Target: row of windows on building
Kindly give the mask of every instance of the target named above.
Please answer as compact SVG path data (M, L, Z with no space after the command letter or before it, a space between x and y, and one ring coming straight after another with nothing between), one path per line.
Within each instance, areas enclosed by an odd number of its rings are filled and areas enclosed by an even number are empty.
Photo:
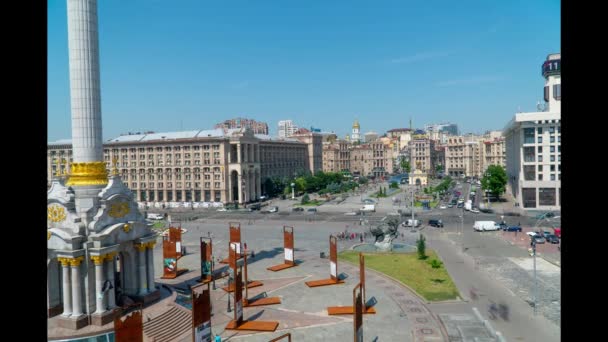
M131 182L131 189L145 189L147 188L152 189L156 188L161 189L173 189L173 183L159 183L155 185L155 183L143 183ZM196 182L192 183L190 182L183 183L177 182L179 183L175 183L175 189L182 189L201 188L201 182ZM223 189L220 182L214 182L213 184L215 189ZM204 188L211 188L211 182L204 182L203 185ZM166 185L166 188L163 186Z
M215 202L221 202L221 191L213 191L213 197L211 194L213 190L203 190L201 194L201 190L196 190L192 191L188 190L184 190L185 194L183 196L181 190L176 192L174 197L171 191L167 192L165 198L163 191L143 190L139 190L140 197L142 201L160 201L158 202L166 201L170 202L175 201L181 202L182 201L193 201L199 202L203 200L206 202L212 202L212 196Z
M203 150L220 150L220 144L214 144L212 145L197 145L169 146L159 147L161 146L142 148L144 147L136 148L122 148L104 149L105 154L109 153L110 151L115 154L121 153L126 153L128 152L133 153L137 152L142 153L148 152L177 151L188 151L192 150L196 151Z
M558 173L549 173L549 179L544 179L543 174L544 169L544 165L539 165L535 167L534 165L524 165L524 180L528 181L532 181L539 180L537 181L549 180L554 181L561 180L561 165L557 165L557 169ZM546 165L549 166L549 172L555 172L556 170L555 165ZM537 173L538 170L538 175Z
M555 188L538 188L538 206L556 206L557 201L557 205L561 206L561 187L557 192ZM536 188L522 188L522 192L523 208L537 208L537 203Z

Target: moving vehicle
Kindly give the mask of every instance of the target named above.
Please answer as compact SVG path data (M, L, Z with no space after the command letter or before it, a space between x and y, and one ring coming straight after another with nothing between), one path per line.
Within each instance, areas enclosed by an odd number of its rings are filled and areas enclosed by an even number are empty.
M360 208L360 211L365 212L375 212L375 204L365 204L364 206Z
M271 213L278 212L278 207L276 206L273 206L269 207L266 211L266 212Z
M162 220L164 218L163 215L154 213L148 213L147 215L147 219L154 220Z
M316 214L317 212L317 208L310 208L306 211L309 213L311 213Z
M522 228L518 226L509 226L502 230L506 231L521 232L522 232Z
M441 209L445 209L448 207L444 204L442 204L438 207Z
M537 244L544 244L546 240L543 236L539 234L535 234L535 235L531 237L533 241Z
M292 208L292 211L295 212L303 212L304 210L304 208L300 207L296 207Z
M470 211L470 212L475 213L480 213L480 211L476 208L472 208Z
M428 221L429 226L436 227L444 227L442 220L438 219L432 219Z
M473 227L475 231L490 231L499 230L499 225L494 221L475 221Z
M416 219L412 220L413 219L408 219L402 223L402 226L407 227L418 227L421 225L421 221Z
M363 198L362 203L367 204L375 204L376 202L375 200L368 198L365 199L364 200Z
M559 244L560 242L559 238L556 235L552 234L546 234L545 237L546 241L553 244Z

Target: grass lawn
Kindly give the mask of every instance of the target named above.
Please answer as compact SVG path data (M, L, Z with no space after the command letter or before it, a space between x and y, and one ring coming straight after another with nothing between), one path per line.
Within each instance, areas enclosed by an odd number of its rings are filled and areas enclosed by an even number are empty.
M301 204L301 206L317 206L325 202L323 201L317 200L314 200L310 201L304 204Z
M365 254L365 266L385 274L407 285L428 301L440 301L452 299L456 299L459 294L457 289L451 278L443 265L439 268L432 268L429 262L437 257L434 251L427 249L426 253L428 257L426 260L419 260L416 253L377 253ZM359 252L353 251L342 251L338 256L340 260L348 261L357 265L359 264L358 256Z
M164 228L165 224L165 222L163 221L158 221L154 223L152 228L155 229L160 229Z

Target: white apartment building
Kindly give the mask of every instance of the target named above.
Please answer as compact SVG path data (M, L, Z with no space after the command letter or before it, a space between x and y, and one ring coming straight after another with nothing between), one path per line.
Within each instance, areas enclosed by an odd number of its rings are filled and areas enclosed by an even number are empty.
M560 74L561 54L557 53L549 55L543 64L542 73L545 78L544 97L545 107L539 106L539 112L517 113L504 129L506 153L506 167L508 178L508 189L516 199L518 205L528 210L560 210L561 206L561 78Z
M297 131L299 127L297 125L293 124L292 120L282 120L278 122L278 137L281 138L289 137Z

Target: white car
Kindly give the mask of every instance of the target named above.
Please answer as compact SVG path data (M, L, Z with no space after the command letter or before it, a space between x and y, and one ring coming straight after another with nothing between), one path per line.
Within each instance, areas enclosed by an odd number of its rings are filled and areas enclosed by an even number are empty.
M225 212L228 210L225 208L220 208L216 210L219 212Z
M469 210L470 212L475 213L479 213L481 212L477 209L473 208L474 209Z
M447 206L444 204L442 204L442 206L441 204L439 208L442 209L447 209Z
M268 211L270 213L278 212L278 207L276 206L272 206L274 207L270 207Z

